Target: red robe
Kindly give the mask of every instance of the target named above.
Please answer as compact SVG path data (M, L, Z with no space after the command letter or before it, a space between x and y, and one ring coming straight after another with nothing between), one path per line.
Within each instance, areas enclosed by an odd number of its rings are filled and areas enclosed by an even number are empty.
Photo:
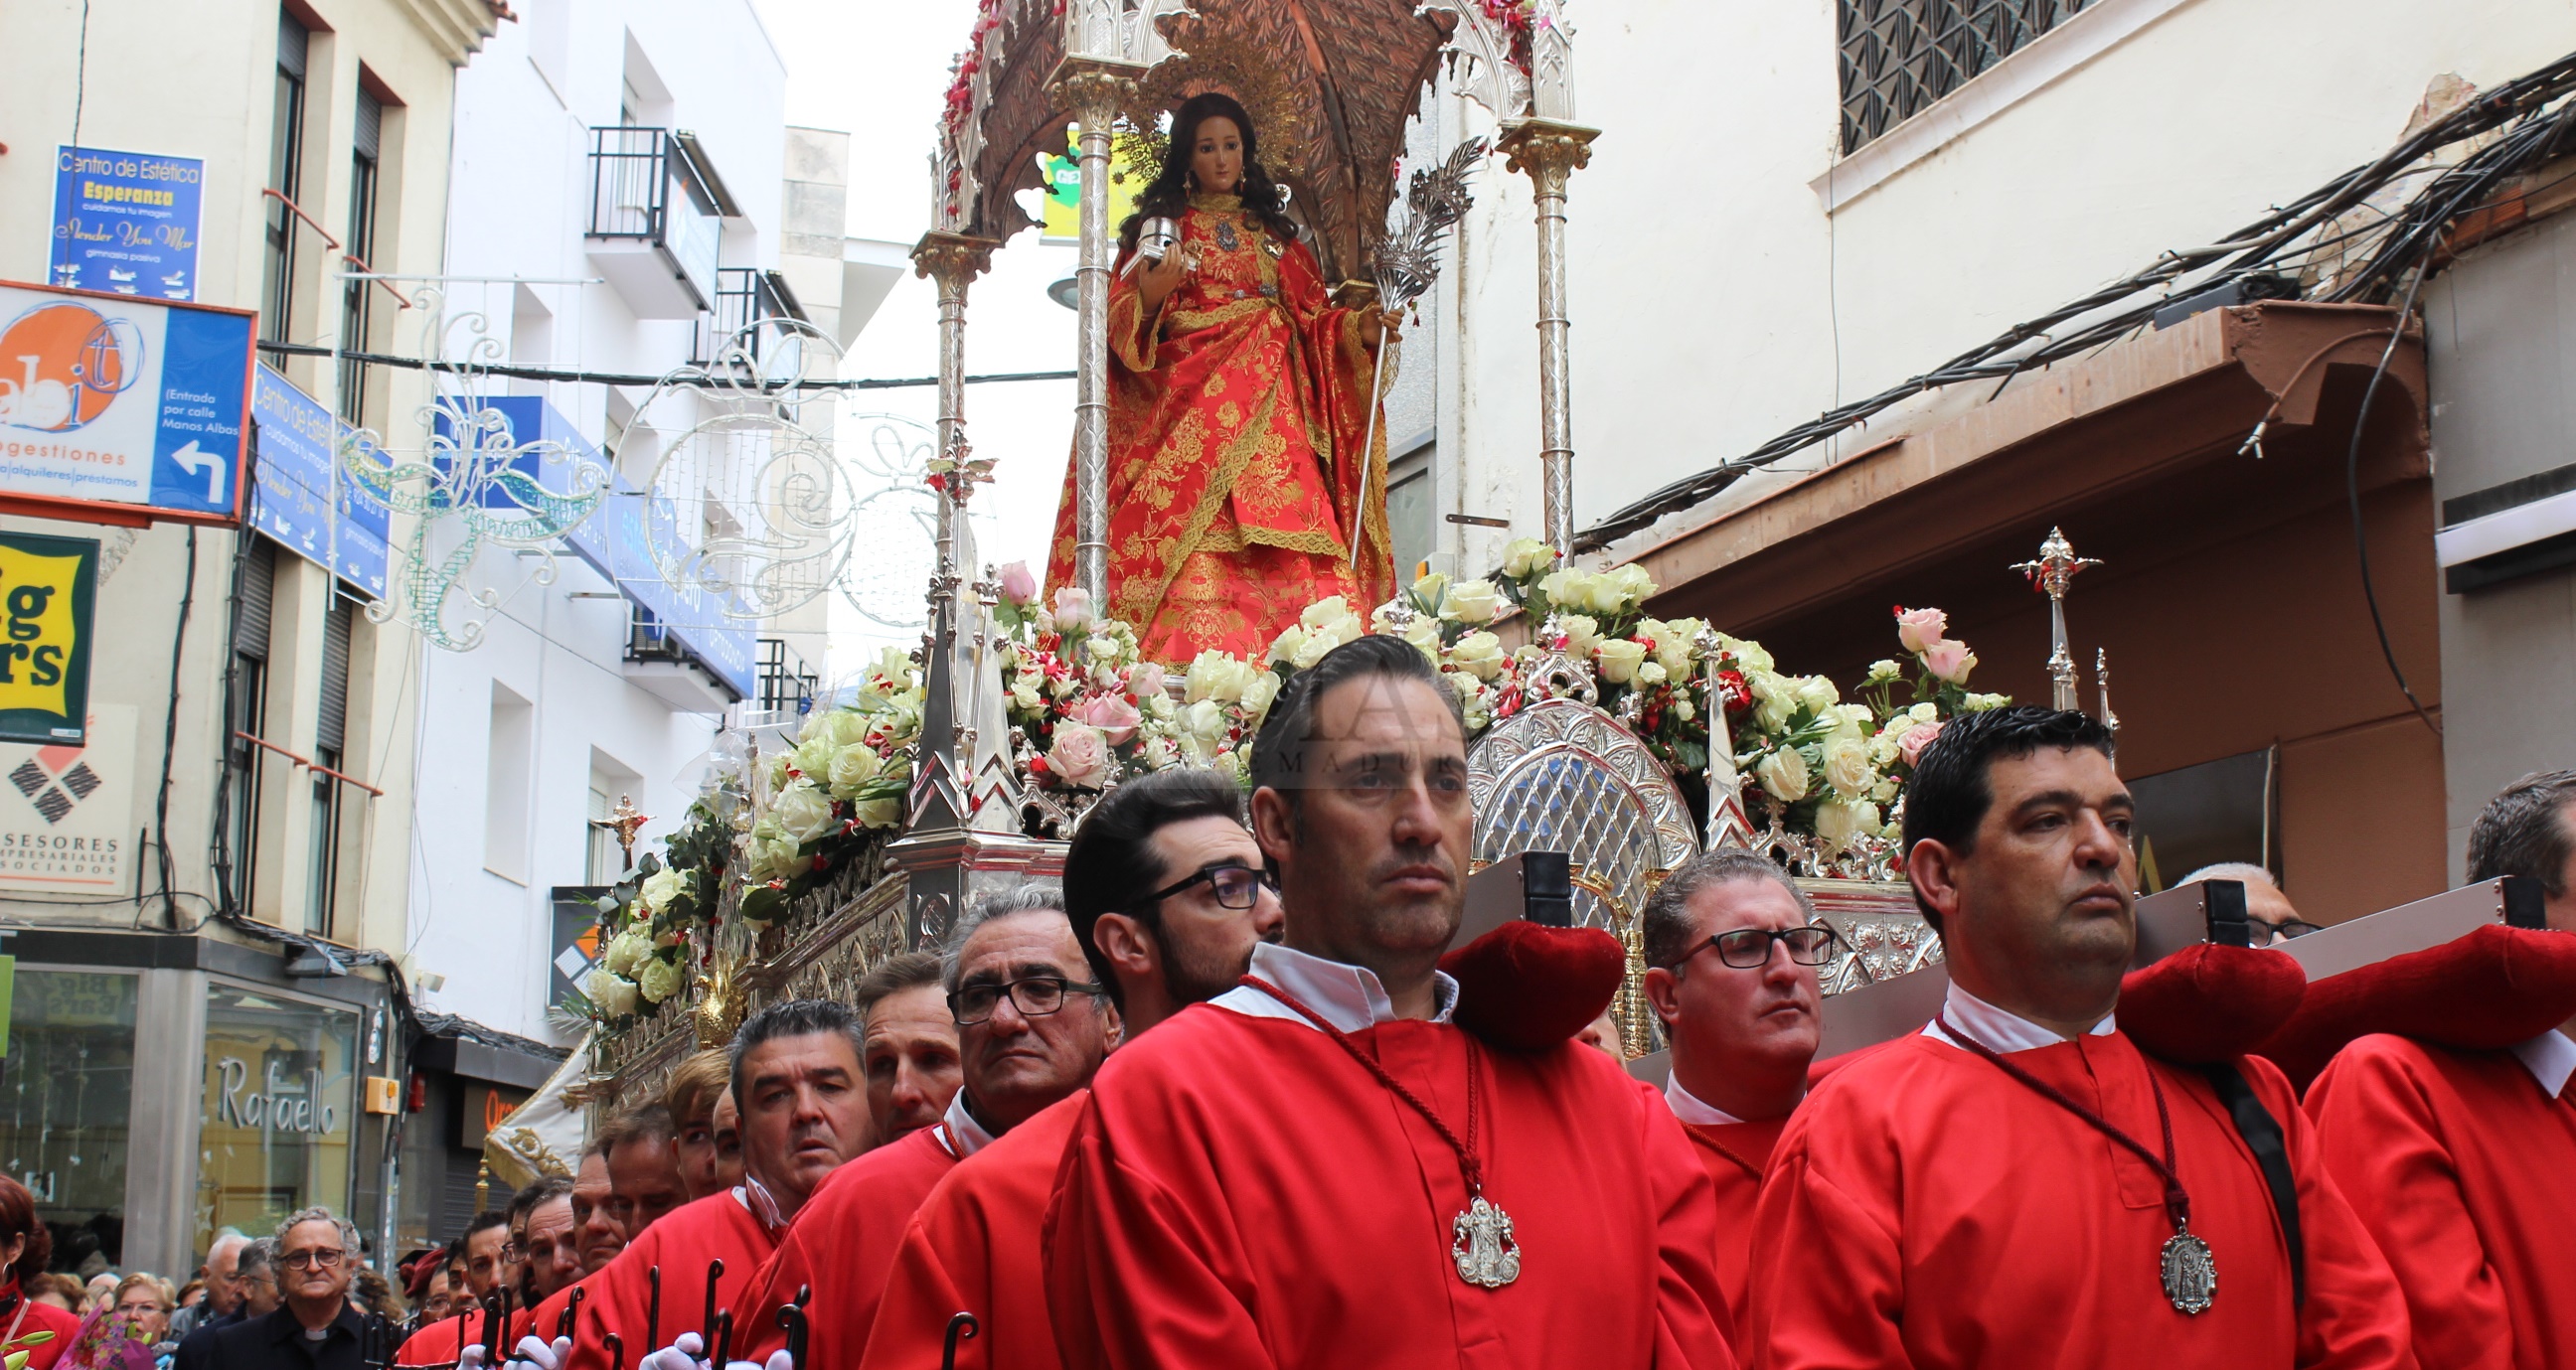
M1054 1370L1062 1364L1045 1304L1041 1248L1043 1215L1088 1093L1084 1090L1034 1115L962 1163L932 1190L911 1222L884 1286L860 1370L941 1370L947 1324L957 1311L974 1312L979 1320L979 1335L960 1343L956 1370Z
M1775 1119L1714 1125L1683 1124L1715 1188L1719 1216L1715 1257L1718 1277L1726 1298L1731 1325L1739 1328L1745 1325L1750 1250L1762 1182L1775 1147L1789 1119L1786 1115Z
M1597 1051L1570 1042L1540 1054L1476 1051L1481 1116L1476 1131L1488 1199L1509 1213L1524 1263L1516 1282L1491 1290L1464 1283L1450 1257L1452 1219L1469 1205L1455 1154L1421 1116L1310 1024L1236 1013L1218 1003L1190 1008L1112 1055L1099 1074L1066 1158L1044 1241L1049 1306L1067 1367L1314 1367L1733 1367L1712 1254L1717 1220L1707 1177L1664 1101ZM1426 1021L1393 1019L1349 1035L1464 1137L1469 1038L1460 1028Z
M396 1364L407 1366L439 1365L454 1366L464 1345L481 1344L485 1315L478 1307L462 1318L452 1315L424 1326L401 1345L396 1354Z
M71 1346L77 1336L81 1320L67 1311L27 1298L13 1280L0 1287L0 1297L12 1301L13 1305L5 1316L0 1316L0 1331L8 1330L11 1323L15 1323L14 1331L0 1351L28 1353L27 1370L48 1370ZM32 1343L27 1340L39 1333L52 1333L50 1340Z
M2306 1304L2294 1314L2287 1253L2260 1170L2204 1076L2146 1058L2125 1036L2115 1032L2012 1053L2010 1060L2156 1150L2162 1142L2149 1072L2170 1104L2178 1173L2190 1196L2191 1229L2211 1246L2219 1279L2213 1308L2195 1317L2177 1312L2160 1286L2159 1251L2172 1233L2155 1171L2073 1115L1976 1055L1915 1035L1836 1071L1797 1109L1771 1160L1754 1241L1746 1342L1759 1368L2081 1366L2097 1370L2175 1370L2185 1367L2412 1367L2404 1303L2387 1263L2325 1172L2310 1128L2285 1079L2265 1061L2247 1061L2243 1073L2284 1131L2296 1182L2306 1255Z
M958 1164L942 1136L944 1124L920 1129L834 1169L801 1209L755 1283L748 1306L757 1312L758 1332L750 1338L737 1334L737 1358L758 1361L785 1344L775 1318L779 1310L796 1299L800 1286L811 1288L806 1364L818 1370L852 1370L865 1346L885 1280L912 1216L935 1185Z
M2373 1035L2346 1045L2312 1086L2305 1105L2316 1123L2322 1157L2399 1274L2412 1317L2415 1350L2426 1370L2565 1370L2576 1365L2576 1107L2563 1095L2551 1098L2513 1053L2454 1050L2397 1036Z
M691 1202L664 1216L628 1243L617 1258L582 1282L587 1290L566 1370L609 1370L610 1358L604 1339L612 1330L621 1336L624 1365L631 1370L648 1352L667 1345L682 1331L705 1331L708 1267L712 1259L724 1262L716 1286L716 1307L733 1312L733 1347L740 1348L752 1333L750 1295L756 1273L776 1248L776 1237L732 1189ZM647 1332L651 1293L648 1270L661 1269L659 1319Z

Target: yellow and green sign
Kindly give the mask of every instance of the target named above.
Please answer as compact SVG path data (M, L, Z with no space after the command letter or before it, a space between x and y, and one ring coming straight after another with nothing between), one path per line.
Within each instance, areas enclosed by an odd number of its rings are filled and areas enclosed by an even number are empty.
M75 747L85 744L96 583L100 545L96 540L0 532L0 740Z

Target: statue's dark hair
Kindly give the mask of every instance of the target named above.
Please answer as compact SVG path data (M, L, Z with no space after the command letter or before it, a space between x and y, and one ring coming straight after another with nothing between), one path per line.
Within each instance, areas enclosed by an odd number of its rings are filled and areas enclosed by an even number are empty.
M1199 125L1210 117L1227 117L1242 132L1243 164L1238 192L1246 210L1285 245L1298 239L1297 225L1285 214L1286 193L1280 183L1273 179L1258 158L1259 139L1248 114L1234 98L1212 91L1191 97L1175 111L1162 170L1138 197L1136 210L1120 226L1120 244L1125 250L1135 247L1143 220L1154 217L1179 218L1188 206L1190 163Z

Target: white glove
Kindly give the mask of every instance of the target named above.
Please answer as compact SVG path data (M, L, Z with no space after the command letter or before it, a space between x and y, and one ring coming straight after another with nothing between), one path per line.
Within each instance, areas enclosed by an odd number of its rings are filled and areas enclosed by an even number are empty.
M514 1357L509 1363L509 1370L519 1370L523 1367L530 1367L534 1370L559 1370L569 1355L571 1344L570 1337L557 1337L550 1344L534 1335L524 1336L516 1348Z
M484 1370L484 1347L479 1343L470 1343L462 1348L457 1364L457 1370Z
M725 1370L795 1370L795 1365L791 1354L783 1348L772 1353L765 1364L761 1363L737 1360L729 1363Z
M697 1332L680 1332L672 1345L650 1353L639 1362L637 1370L708 1370L701 1358L705 1349L703 1340Z

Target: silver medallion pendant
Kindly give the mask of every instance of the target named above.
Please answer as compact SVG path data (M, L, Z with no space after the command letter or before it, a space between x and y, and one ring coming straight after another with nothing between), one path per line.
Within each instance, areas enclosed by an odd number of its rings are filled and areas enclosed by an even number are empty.
M1238 250L1241 244L1234 222L1230 219L1219 218L1216 224L1215 235L1221 249L1230 252Z
M2185 1315L2199 1315L2213 1306L2217 1280L2213 1253L2207 1243L2187 1230L2179 1230L2162 1246L2160 1265L2163 1288L2174 1307Z
M1479 1194L1473 1196L1470 1207L1453 1219L1453 1243L1451 1253L1461 1279L1468 1283L1490 1289L1514 1283L1521 1271L1522 1260L1509 1215Z

